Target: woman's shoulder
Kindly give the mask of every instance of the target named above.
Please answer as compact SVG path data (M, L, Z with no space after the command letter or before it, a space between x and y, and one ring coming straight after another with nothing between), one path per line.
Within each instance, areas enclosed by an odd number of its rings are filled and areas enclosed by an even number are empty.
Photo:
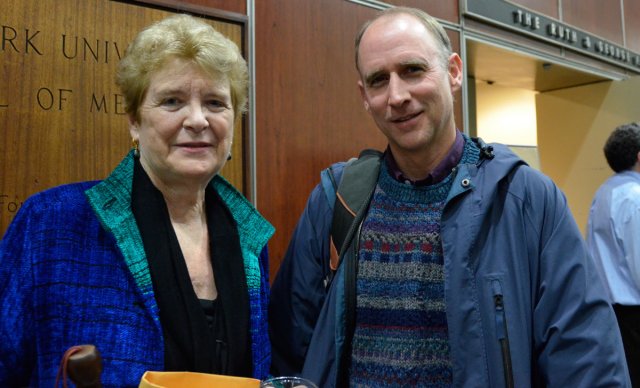
M86 203L85 191L96 185L100 181L86 181L84 182L68 183L43 190L30 196L25 202L22 207L32 211L55 208L71 208Z
M98 182L80 182L53 187L32 195L21 205L11 222L3 239L12 235L35 234L42 233L46 235L51 228L56 229L68 228L72 225L87 225L86 221L92 217L92 211L84 192Z

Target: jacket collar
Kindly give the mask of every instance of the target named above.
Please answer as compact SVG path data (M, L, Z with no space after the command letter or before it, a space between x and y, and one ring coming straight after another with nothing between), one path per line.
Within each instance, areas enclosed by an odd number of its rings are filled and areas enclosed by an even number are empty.
M131 152L119 164L106 179L85 192L89 202L104 229L114 237L117 246L142 296L145 306L153 312L153 316L159 330L158 308L154 296L152 282L143 244L138 227L131 209L131 194L133 178L133 153Z
M528 164L510 150L507 146L495 143L489 144L485 143L481 138L473 138L463 135L466 141L473 141L480 150L480 158L477 163L458 164L452 188L447 199L447 203L453 198L463 193L473 189L483 190L482 195L486 197L492 195L487 190L492 191L497 189L498 182L508 175L519 164ZM484 170L487 173L479 173Z
M127 155L106 179L85 192L89 202L105 230L113 235L124 260L132 275L148 307L157 311L157 307L153 294L153 287L144 248L138 227L131 209L131 196L134 160L132 151ZM257 258L265 245L274 232L274 227L263 218L244 196L223 178L216 174L211 183L230 210L236 220L247 278L247 284L250 290L259 289L261 276L259 264Z
M481 151L481 157L477 163L460 164L444 209L441 226L443 247L446 256L453 258L462 258L473 257L474 245L477 241L485 221L485 216L490 212L499 193L500 188L505 186L500 184L520 165L527 164L505 146L498 144L492 144L492 151L493 157L490 158ZM464 260L453 265L468 265L471 269L475 264ZM468 238L459 239L460 235ZM465 197L464 201L459 199Z

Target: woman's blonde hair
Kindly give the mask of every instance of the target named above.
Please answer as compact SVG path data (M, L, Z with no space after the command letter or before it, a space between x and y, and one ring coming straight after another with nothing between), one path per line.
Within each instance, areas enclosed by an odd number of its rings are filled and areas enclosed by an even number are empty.
M236 44L217 31L210 25L190 15L179 14L168 17L149 26L142 30L128 47L117 68L116 83L124 95L126 113L139 120L139 109L149 86L151 75L160 69L170 59L176 58L192 61L213 77L227 79L230 84L230 91L234 114L234 119L238 119L246 109L248 86L248 72L247 65Z

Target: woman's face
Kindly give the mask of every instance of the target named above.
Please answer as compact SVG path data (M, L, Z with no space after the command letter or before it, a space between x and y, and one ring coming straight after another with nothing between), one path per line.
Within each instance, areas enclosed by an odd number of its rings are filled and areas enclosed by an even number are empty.
M234 112L231 98L229 81L225 79L214 79L192 62L176 58L170 60L150 77L149 87L139 109L139 121L130 117L130 131L133 138L139 141L140 160L143 167L155 185L159 188L185 184L206 185L211 179L224 165L229 154L233 137Z

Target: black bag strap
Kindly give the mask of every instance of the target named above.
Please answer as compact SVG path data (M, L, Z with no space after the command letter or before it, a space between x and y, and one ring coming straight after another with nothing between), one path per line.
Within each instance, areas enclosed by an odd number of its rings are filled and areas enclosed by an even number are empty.
M336 251L332 258L331 269L336 270L339 263L339 258L345 248L345 241L349 240L353 222L357 214L363 211L367 206L372 192L376 185L383 153L377 150L367 149L360 153L358 158L349 160L344 167L341 179L337 183L330 166L321 172L321 182L329 204L333 211L333 216L331 230L331 243Z
M345 166L340 181L337 185L331 168L324 170L321 175L325 192L330 206L333 206L333 216L331 230L331 247L330 274L337 269L344 254L365 215L369 203L376 186L379 174L383 153L377 150L367 149L360 153L359 158L350 160ZM345 331L347 339L352 337L355 325L355 306L356 302L355 289L355 283L357 268L356 258L353 257L345 263ZM351 346L350 340L347 340L342 354L338 358L338 364L336 382L339 387L348 385L348 366L350 362ZM324 283L330 284L331 278Z
M348 239L350 230L356 215L363 211L368 205L371 194L377 183L382 155L380 151L367 149L363 151L360 155L358 159L352 160L344 169L341 181L338 186L333 214L332 227L331 235L334 243L340 254L342 254L345 247L345 243Z

